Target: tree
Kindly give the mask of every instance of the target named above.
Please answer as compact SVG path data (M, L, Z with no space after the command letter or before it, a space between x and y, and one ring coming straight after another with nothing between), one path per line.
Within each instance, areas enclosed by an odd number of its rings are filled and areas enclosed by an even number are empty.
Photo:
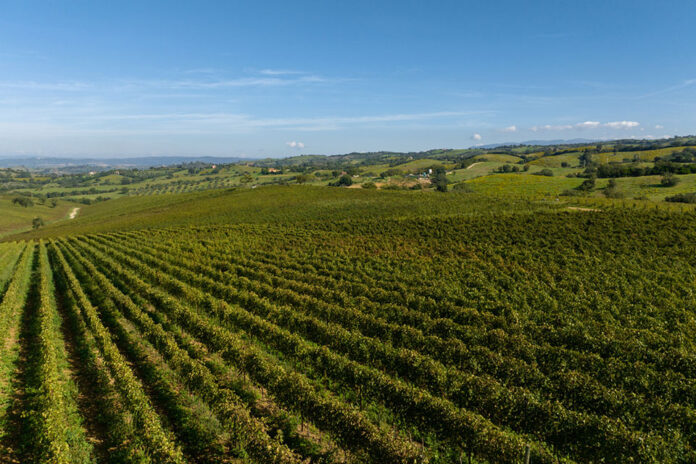
M622 198L623 194L618 191L618 184L615 178L610 179L606 188L604 189L603 194L608 198Z
M333 186L337 186L339 187L344 186L348 186L352 185L353 182L351 176L345 174L340 177L338 181L332 184Z
M679 183L680 179L672 173L668 172L662 177L661 181L661 185L664 187L671 187L676 185Z
M34 206L34 202L29 198L20 196L21 197L17 197L13 198L12 202L13 204L17 204L21 206L26 207Z
M296 183L301 184L303 184L309 181L310 180L310 176L306 174L300 174L295 177L295 179Z
M241 183L246 185L250 183L254 180L248 172L245 172L240 180Z
M580 165L584 167L590 166L593 162L592 154L588 151L590 150L586 150L579 156Z
M43 219L39 217L35 217L32 221L32 225L33 229L37 229L42 226L44 225L44 223Z
M436 190L440 192L447 192L447 185L449 182L446 176L446 172L445 168L441 166L438 166L433 169L433 172L430 177L431 182L433 186L435 186Z
M595 177L591 177L591 178L586 179L581 185L577 187L577 190L586 191L590 191L595 188L596 181Z

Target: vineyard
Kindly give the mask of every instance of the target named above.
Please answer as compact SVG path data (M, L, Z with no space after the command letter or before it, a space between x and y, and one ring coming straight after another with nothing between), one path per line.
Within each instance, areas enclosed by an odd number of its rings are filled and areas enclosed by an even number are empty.
M329 463L689 463L696 462L696 213L615 208L604 211L551 211L399 218L372 218L248 224L200 224L59 236L0 244L0 462Z

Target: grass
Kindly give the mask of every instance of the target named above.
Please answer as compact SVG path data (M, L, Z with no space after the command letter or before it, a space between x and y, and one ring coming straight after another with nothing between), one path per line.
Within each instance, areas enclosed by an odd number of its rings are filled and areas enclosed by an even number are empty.
M497 168L508 163L502 162L479 161L469 167L470 168L458 169L452 172L452 174L448 175L448 180L453 183L472 179L483 176L486 176L490 174Z
M676 151L681 151L687 147L680 146L682 147L670 147L653 150L621 152L617 152L615 155L613 152L603 153L596 155L602 163L617 162L621 162L625 159L633 160L635 156L641 161L653 161L657 157L664 157ZM694 148L693 146L689 148Z
M486 195L505 196L531 197L560 195L565 190L574 188L581 184L584 179L570 178L559 176L548 177L535 175L528 173L516 173L512 174L495 174L488 176L473 179L467 182L472 188L474 192Z
M578 166L580 153L578 152L573 153L569 153L558 155L543 157L534 160L529 163L530 165L543 167L550 168L561 168L563 163L567 163L571 166Z
M515 156L503 154L481 154L483 155L478 155L472 158L473 160L478 161L487 161L503 163L515 163L519 162L521 158Z
M680 181L676 186L670 187L663 187L660 183L662 176L625 177L616 179L619 192L623 193L628 198L645 197L653 201L662 201L665 197L680 193L685 193L696 192L696 174L678 175L677 177ZM597 190L594 195L601 195L600 189L605 188L610 179L598 179L596 184Z
M126 197L82 207L77 219L54 223L35 231L29 231L7 237L6 240L26 239L30 237L53 237L71 234L185 225L292 222L297 223L311 221L338 222L357 217L364 219L372 218L437 216L472 213L482 208L501 209L514 211L540 208L526 197L507 196L503 200L480 195L452 192L445 194L432 191L411 191L332 188L313 186L290 185L261 187L255 189L215 190L178 194L172 194Z
M70 202L58 201L57 207L49 207L50 200L43 205L39 204L35 202L34 206L24 207L12 203L13 195L4 195L0 197L0 237L32 228L32 221L35 217L39 217L43 219L45 223L51 223L67 217L69 213L76 205Z

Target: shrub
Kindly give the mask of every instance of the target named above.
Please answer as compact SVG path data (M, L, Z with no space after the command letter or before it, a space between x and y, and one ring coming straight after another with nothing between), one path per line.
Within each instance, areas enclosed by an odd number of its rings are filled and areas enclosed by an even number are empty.
M29 207L34 206L34 202L29 198L27 197L19 196L14 198L13 198L12 202L13 204L17 204L23 207Z
M680 179L672 173L668 172L662 177L661 181L661 185L664 187L671 187L677 185L680 181Z
M577 187L577 190L584 191L590 191L594 189L595 187L596 181L597 180L593 177L586 179L581 185Z
M353 183L351 176L347 174L344 174L335 182L328 185L333 186L339 187L343 186L351 186Z
M554 175L553 171L550 169L546 168L533 174L543 176L548 176L550 177Z
M461 183L458 183L453 186L453 190L462 193L471 193L474 191L470 184L463 182L459 182Z
M696 203L696 192L692 192L690 193L686 193L678 194L671 196L665 198L665 201L669 202L690 203Z
M603 194L608 198L623 198L624 195L618 189L617 183L615 179L610 179L606 188L604 189Z

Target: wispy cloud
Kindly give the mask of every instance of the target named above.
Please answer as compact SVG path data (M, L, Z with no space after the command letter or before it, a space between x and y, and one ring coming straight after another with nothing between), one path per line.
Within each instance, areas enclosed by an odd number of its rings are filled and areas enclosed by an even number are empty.
M640 95L634 98L641 99L664 94L683 89L692 86L696 84L696 78L690 78L692 79L687 79L678 84L668 87L652 92Z
M536 126L532 126L531 129L533 132L546 131L555 131L568 130L573 128L573 126L571 125L552 125L546 124L548 125Z
M339 80L316 75L310 75L284 76L289 73L265 74L254 76L227 78L218 78L212 75L214 70L188 70L184 74L201 75L195 78L173 79L116 79L96 82L72 81L43 82L30 80L10 81L0 81L0 89L32 91L79 92L115 92L127 90L132 92L143 91L149 91L153 89L186 90L210 90L232 88L257 87L277 87L299 85L307 85L334 82L338 82Z
M512 125L510 126L505 127L500 131L510 133L518 131L516 125Z
M125 135L149 133L158 134L168 133L185 134L211 134L248 132L260 129L306 131L325 131L379 124L398 124L410 122L423 122L441 119L452 119L480 114L483 112L450 112L406 113L352 116L302 117L257 117L252 115L220 112L212 112L113 114L68 114L59 112L55 118L51 116L52 128L58 129L62 127L69 132L101 132L111 134L116 133ZM10 128L0 122L0 130ZM30 129L31 124L25 128Z
M17 81L0 81L0 88L19 90L35 90L62 91L67 91L71 92L78 91L83 91L94 87L90 84L85 82L76 81L56 82Z
M271 76L263 77L246 77L227 79L193 79L171 80L152 80L126 81L125 84L133 87L154 88L183 89L219 89L232 88L255 87L275 87L307 84L326 83L331 80L322 76L308 75L304 75L299 77L275 77Z
M635 121L616 121L614 122L609 122L605 124L605 126L614 129L628 129L637 127L641 124Z
M562 131L574 129L596 129L602 127L613 129L629 129L639 127L640 123L633 121L620 121L608 122L603 124L598 121L585 121L574 124L554 125L548 125L533 126L530 128L533 132L548 131Z
M303 149L305 146L306 145L302 142L292 141L288 142L285 142L287 143L285 144L291 148Z
M275 69L264 69L259 71L259 74L264 75L273 76L286 75L290 75L307 74L307 73L300 71L295 70Z
M599 127L601 123L597 121L584 121L586 122L577 123L574 127L580 128L591 129Z
M479 141L482 140L482 136L478 133L474 133L471 137L471 139L475 141Z

